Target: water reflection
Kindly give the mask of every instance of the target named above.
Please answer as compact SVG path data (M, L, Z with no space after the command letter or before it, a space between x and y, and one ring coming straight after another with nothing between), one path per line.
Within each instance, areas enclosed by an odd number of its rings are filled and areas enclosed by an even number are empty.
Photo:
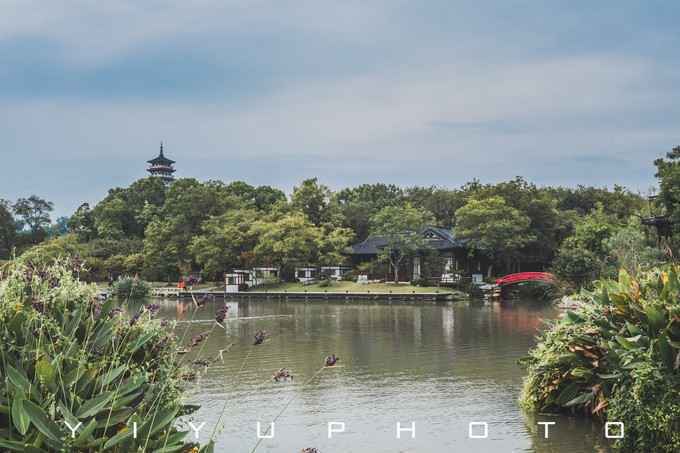
M332 302L228 301L229 312L224 329L215 326L214 312L224 305L221 300L196 310L192 302L162 301L161 317L177 321L177 334L186 338L207 331L212 332L200 351L203 358L217 357L218 351L233 343L231 350L187 390L187 402L203 405L194 418L207 423L200 436L205 442L226 400L225 427L218 433L218 451L248 452L256 444L256 421L266 426L285 408L275 427L276 438L264 440L257 451L296 452L313 445L323 452L419 452L460 451L493 452L521 451L554 452L606 451L599 425L577 419L536 417L521 413L517 401L524 372L515 362L527 353L544 321L558 315L553 308L528 303L502 304L458 303L438 305L418 305ZM489 428L489 439L468 439L468 422L485 420ZM272 382L272 374L281 367L291 370L295 380L284 383ZM327 439L327 422L344 420L347 431ZM325 356L333 352L341 358L340 367L319 371ZM396 422L406 426L416 422L416 439L408 433L396 440ZM252 341L255 332L262 329L270 333L270 339L253 350ZM556 420L547 441L537 421ZM197 357L194 350L183 358L189 363Z

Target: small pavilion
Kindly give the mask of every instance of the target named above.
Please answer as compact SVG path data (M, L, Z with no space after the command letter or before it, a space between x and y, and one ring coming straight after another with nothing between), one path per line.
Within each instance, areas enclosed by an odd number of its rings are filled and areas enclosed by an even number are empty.
M147 161L150 165L147 169L151 176L161 178L164 182L169 183L174 180L173 172L177 171L173 168L174 161L164 156L163 145L161 141L159 155L155 158Z

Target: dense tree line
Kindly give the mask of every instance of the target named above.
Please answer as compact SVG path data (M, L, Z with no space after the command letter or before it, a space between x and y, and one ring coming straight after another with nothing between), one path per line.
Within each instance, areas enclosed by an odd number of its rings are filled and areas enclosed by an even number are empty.
M67 218L63 217L58 218L55 223L51 223L50 213L53 209L52 203L35 195L25 198L19 198L13 203L0 197L0 260L5 260L14 255L19 255L25 250L50 238L58 236L67 232Z
M405 230L413 231L430 224L452 229L457 237L467 240L470 254L484 254L492 261L495 274L530 268L551 269L579 285L609 272L617 266L661 260L654 229L640 227L640 220L651 209L644 198L618 185L612 189L591 187L540 187L520 177L491 185L474 180L455 189L439 187L402 187L383 183L368 184L332 191L315 178L302 181L288 198L281 190L268 186L255 187L241 181L228 183L184 178L167 184L153 177L139 180L127 187L111 189L106 197L93 207L84 202L69 219L50 226L51 203L35 197L0 203L0 257L7 258L21 235L25 247L67 230L67 234L47 242L28 252L50 256L68 250L84 257L92 278L101 279L124 273L138 273L151 280L172 280L192 272L203 271L205 278L219 278L225 270L260 265L280 267L286 277L300 264L341 264L345 259L343 252L347 246L377 233L392 239L381 259L397 267L418 249L420 245L399 235ZM673 218L680 221L680 147L656 162L661 190L658 205Z

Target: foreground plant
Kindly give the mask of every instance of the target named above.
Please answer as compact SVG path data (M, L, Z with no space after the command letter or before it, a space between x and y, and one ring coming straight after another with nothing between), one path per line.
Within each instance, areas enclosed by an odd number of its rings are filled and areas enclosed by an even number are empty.
M110 301L102 304L96 300L96 288L78 281L68 263L62 262L41 269L25 264L15 264L0 285L0 380L0 449L15 451L117 451L157 451L168 452L198 450L197 445L185 442L186 433L173 427L178 417L193 412L197 407L181 405L181 371L176 358L177 340L152 317L152 311L144 309L140 316L131 319Z
M600 418L602 421L623 422L625 426L625 437L617 441L616 446L626 451L680 452L680 266L668 266L640 274L636 280L622 270L617 281L607 280L599 282L592 293L585 293L588 302L575 311L569 312L540 336L538 344L524 361L528 369L521 400L524 407L530 410L544 412L567 412Z

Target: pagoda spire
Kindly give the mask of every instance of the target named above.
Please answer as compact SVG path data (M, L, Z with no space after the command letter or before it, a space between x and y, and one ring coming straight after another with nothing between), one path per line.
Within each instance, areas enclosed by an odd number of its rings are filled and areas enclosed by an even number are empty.
M155 158L147 161L150 165L147 169L151 176L158 177L168 183L174 180L173 174L175 170L173 166L174 161L164 156L163 142L161 140L159 155Z

